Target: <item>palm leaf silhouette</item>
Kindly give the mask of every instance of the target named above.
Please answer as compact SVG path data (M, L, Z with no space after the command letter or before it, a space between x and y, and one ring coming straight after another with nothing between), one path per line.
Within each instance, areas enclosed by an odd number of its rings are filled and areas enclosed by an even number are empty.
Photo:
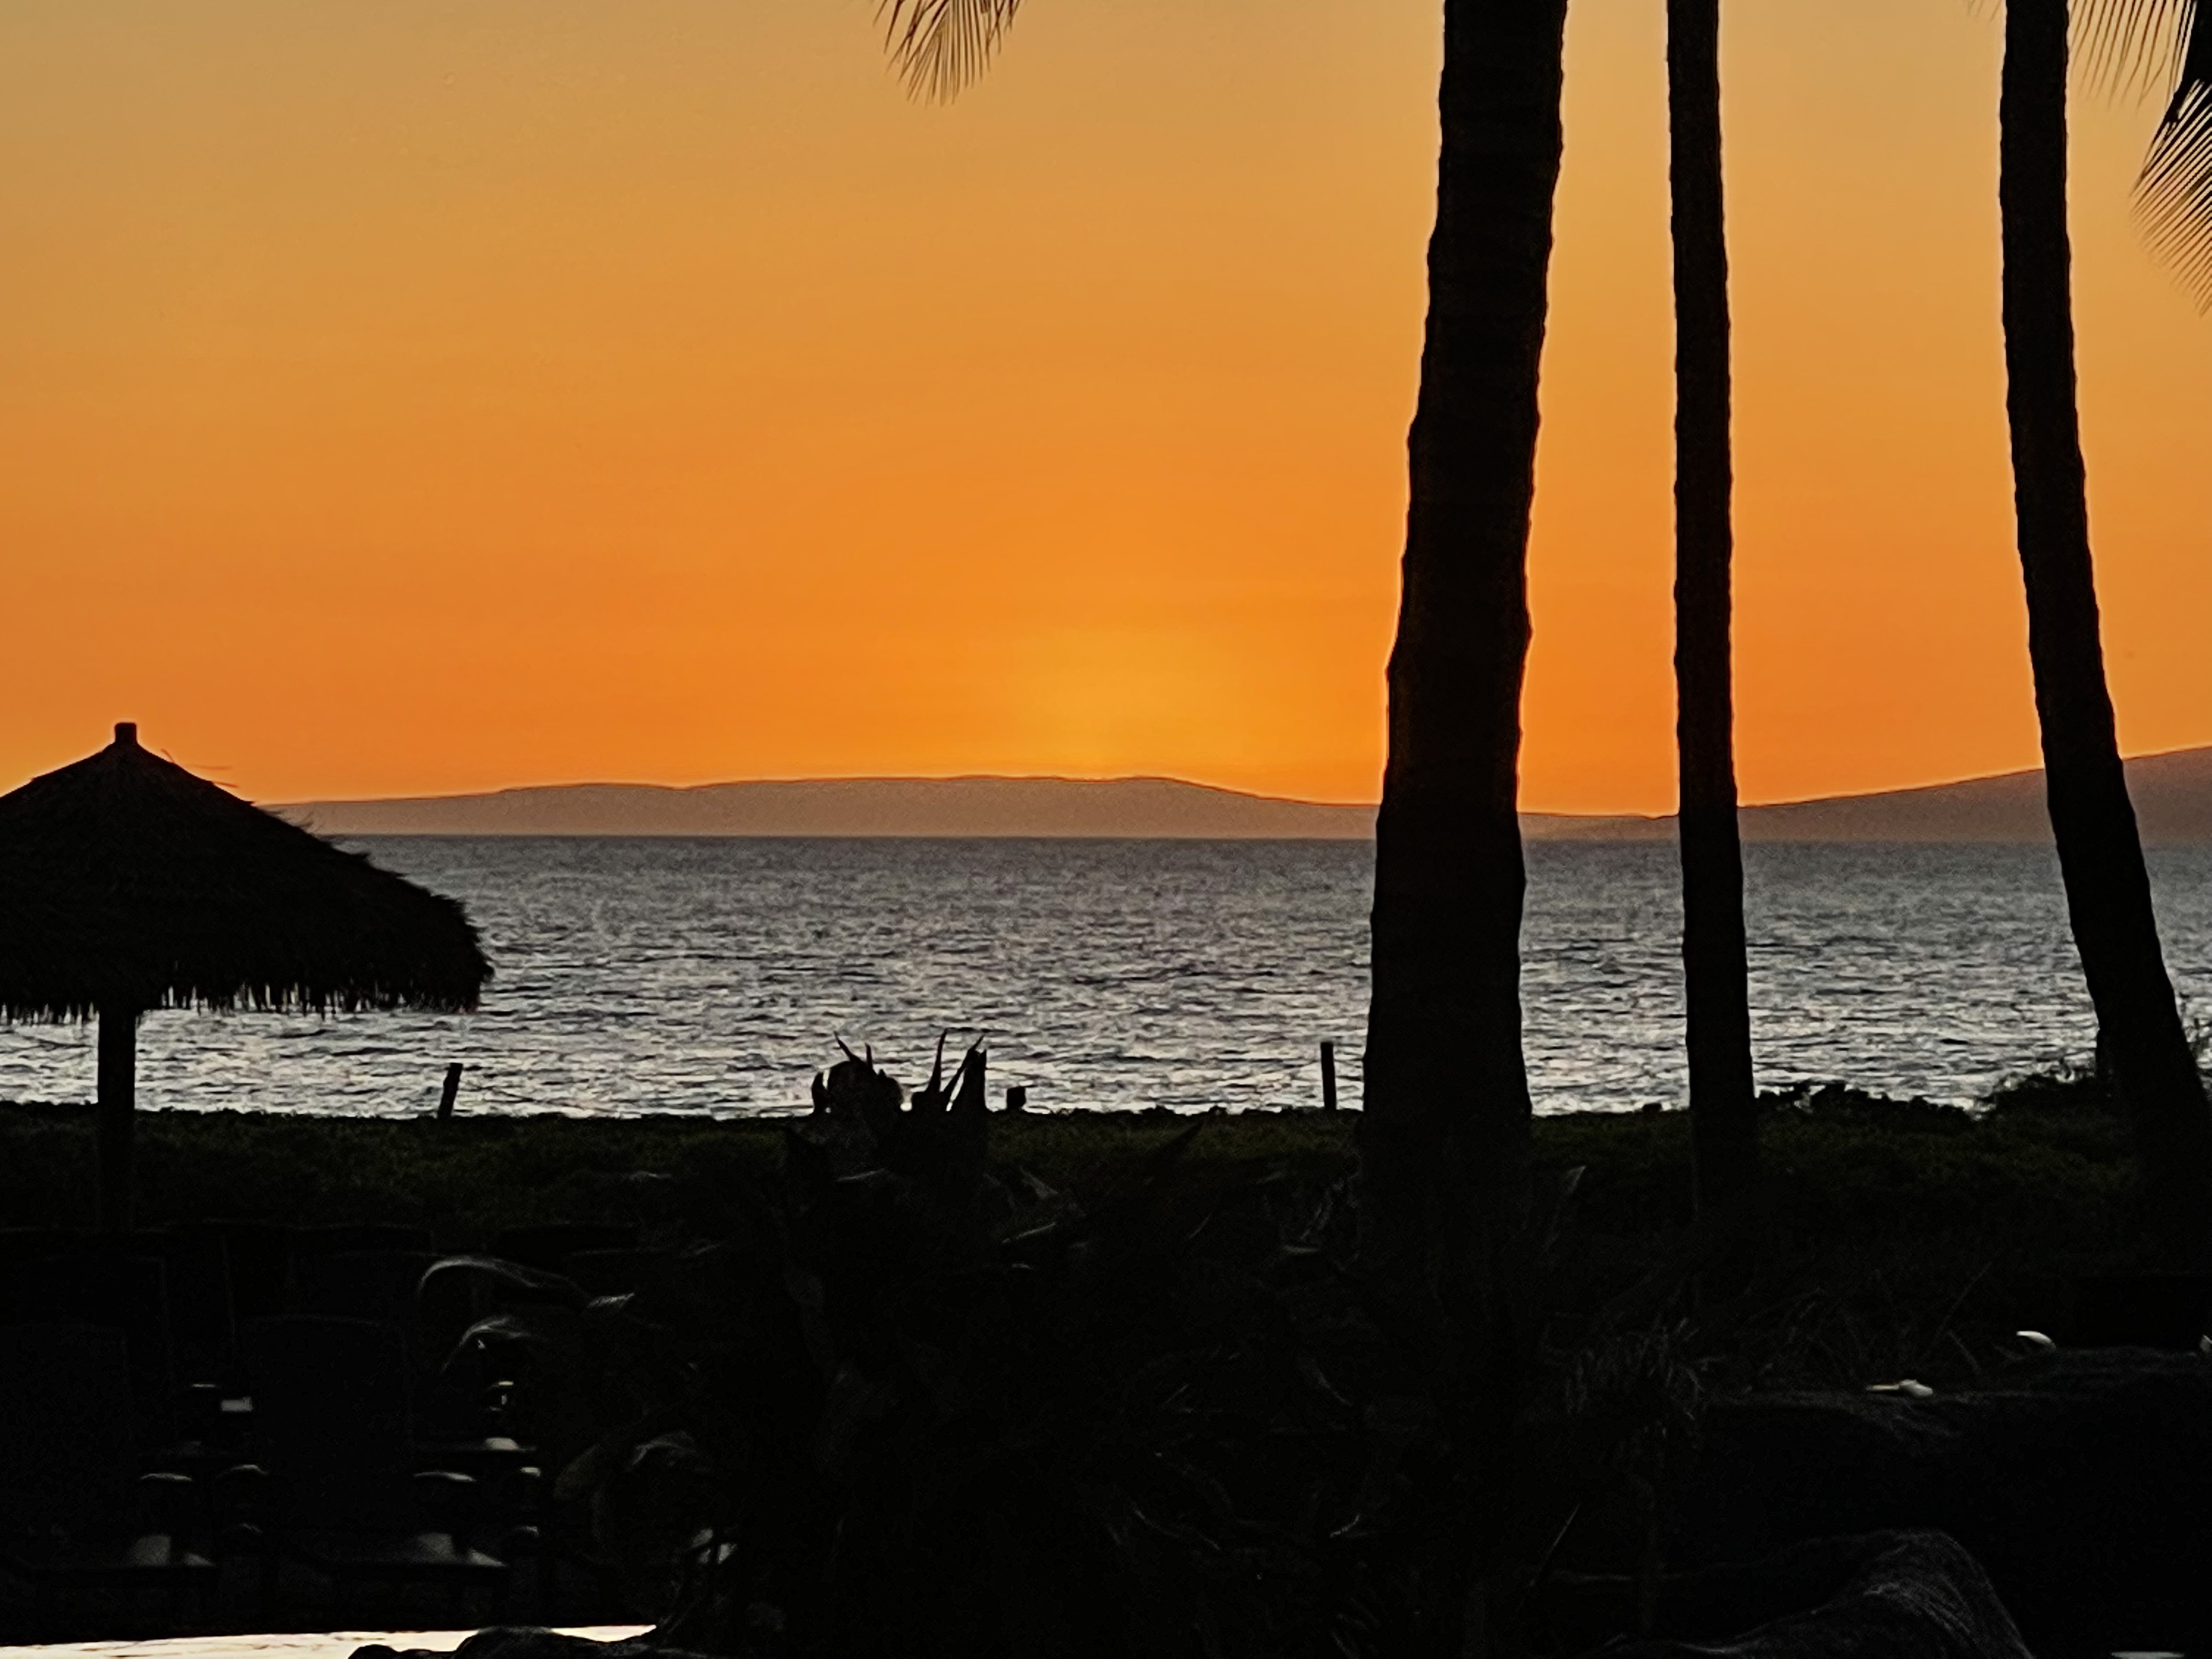
M1018 12L1021 0L882 0L878 11L886 27L886 46L911 94L942 101L951 99L981 74Z
M2148 242L2172 266L2203 310L2212 310L2212 9L2196 0L2082 0L2080 18L2087 65L2098 77L2115 85L2132 85L2154 74L2168 80L2166 107L2137 183L2137 210Z

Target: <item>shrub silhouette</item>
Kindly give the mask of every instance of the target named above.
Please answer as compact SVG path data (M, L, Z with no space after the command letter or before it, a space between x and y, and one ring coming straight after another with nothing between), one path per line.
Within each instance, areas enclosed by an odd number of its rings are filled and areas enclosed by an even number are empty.
M912 1101L870 1059L848 1057L817 1082L817 1113L791 1127L782 1170L741 1194L735 1231L673 1251L636 1293L592 1299L567 1279L477 1256L450 1259L431 1274L477 1276L507 1304L471 1327L467 1340L520 1343L530 1357L521 1403L557 1474L556 1498L588 1509L598 1547L669 1643L704 1651L854 1655L1254 1655L1420 1653L1455 1630L1471 1571L1500 1572L1526 1590L1567 1517L1610 1494L1645 1512L1664 1446L1679 1442L1690 1396L1677 1343L1653 1327L1555 1349L1531 1340L1527 1389L1504 1462L1485 1452L1437 1335L1376 1295L1352 1265L1348 1186L1303 1194L1264 1174L1231 1188L1178 1180L1182 1156L1205 1120L1080 1196L987 1160L982 1054L972 1050L949 1085L939 1068Z

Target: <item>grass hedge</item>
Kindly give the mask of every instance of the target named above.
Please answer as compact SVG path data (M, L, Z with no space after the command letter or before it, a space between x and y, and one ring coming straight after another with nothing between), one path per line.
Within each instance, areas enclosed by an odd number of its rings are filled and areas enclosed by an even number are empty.
M2133 1175L2122 1127L2091 1079L2033 1079L1976 1113L1833 1089L1768 1098L1763 1139L1773 1194L1758 1248L1764 1307L1735 1307L1732 1342L1746 1382L1860 1382L1906 1372L1956 1379L1981 1364L2015 1328L2063 1326L2075 1279L2132 1263ZM141 1225L209 1218L252 1218L304 1224L388 1219L429 1225L444 1248L471 1249L502 1226L560 1219L610 1219L711 1230L732 1182L781 1158L782 1127L775 1120L463 1115L448 1121L224 1113L143 1113L138 1126ZM1678 1234L1690 1215L1687 1117L1673 1113L1541 1116L1534 1127L1540 1191L1577 1166L1573 1268L1598 1282L1633 1278ZM1352 1172L1357 1113L1212 1114L1188 1147L1178 1179L1203 1186L1268 1176L1316 1191ZM0 1222L15 1226L80 1225L92 1212L93 1118L83 1105L0 1104ZM1057 1188L1093 1191L1136 1156L1171 1139L1193 1121L1162 1112L998 1116L994 1158Z

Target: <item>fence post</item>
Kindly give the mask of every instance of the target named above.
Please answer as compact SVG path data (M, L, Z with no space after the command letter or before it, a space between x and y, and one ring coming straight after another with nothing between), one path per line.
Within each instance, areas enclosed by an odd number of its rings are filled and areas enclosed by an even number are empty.
M448 1064L446 1072L436 1116L441 1121L447 1121L452 1117L464 1069L462 1063L456 1062Z
M1334 1041L1323 1040L1321 1044L1321 1060L1324 1111L1334 1112L1338 1109L1338 1096Z

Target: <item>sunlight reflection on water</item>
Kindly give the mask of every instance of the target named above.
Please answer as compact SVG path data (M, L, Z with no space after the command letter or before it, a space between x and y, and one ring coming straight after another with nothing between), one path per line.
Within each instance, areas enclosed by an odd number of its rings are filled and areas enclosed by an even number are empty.
M139 1068L141 1105L394 1115L430 1110L447 1061L467 1062L464 1110L793 1110L840 1031L915 1083L941 1023L989 1038L994 1085L1024 1084L1037 1107L1269 1107L1317 1101L1319 1041L1335 1040L1346 1101L1358 1102L1370 848L1361 843L386 839L366 843L376 859L467 903L499 970L481 1012L470 1017L155 1014L145 1023ZM2093 1039L2051 853L2034 848L1767 846L1747 848L1755 1032L1762 1084L1838 1079L1896 1094L1971 1100L2004 1075L2086 1051ZM1532 845L1524 971L1528 1056L1539 1109L1626 1108L1682 1091L1676 873L1666 845ZM2170 963L2185 997L2212 1006L2212 848L2152 853ZM93 1085L90 1033L82 1027L0 1027L0 1098L85 1098Z

